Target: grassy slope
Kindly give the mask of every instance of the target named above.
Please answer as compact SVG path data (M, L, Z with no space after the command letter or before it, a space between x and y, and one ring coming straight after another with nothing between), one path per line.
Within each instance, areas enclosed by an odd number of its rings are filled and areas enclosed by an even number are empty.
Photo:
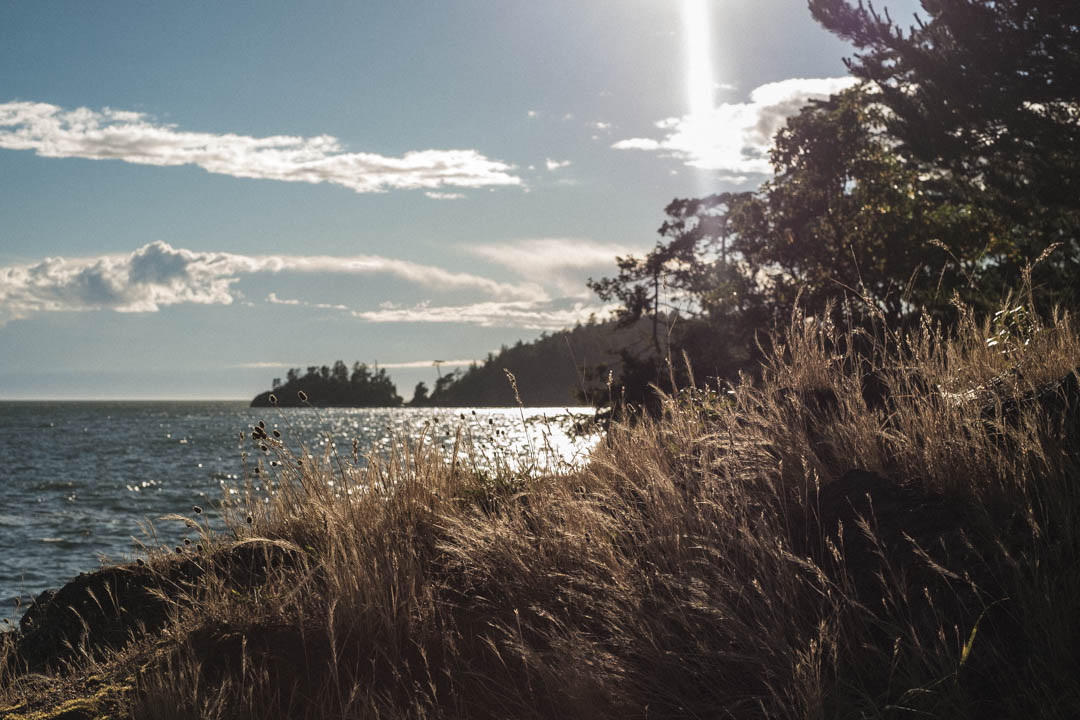
M1080 446L1075 369L1080 365L1080 341L1064 318L987 348L988 328L969 320L947 341L929 330L886 342L862 357L843 350L851 338L826 325L797 318L760 383L742 385L730 396L693 388L666 402L664 417L614 429L586 468L557 474L483 472L465 456L452 463L419 440L361 469L333 458L298 463L270 439L264 439L285 463L268 504L255 497L233 508L235 537L265 542L290 561L273 563L255 585L211 564L186 593L174 593L171 622L101 661L73 660L48 677L17 672L9 649L0 694L12 717L48 717L72 698L100 696L94 711L149 717L623 718L748 717L1080 717L1080 504L1075 483ZM235 539L203 535L203 553L229 553ZM164 575L175 559L150 557L150 565Z

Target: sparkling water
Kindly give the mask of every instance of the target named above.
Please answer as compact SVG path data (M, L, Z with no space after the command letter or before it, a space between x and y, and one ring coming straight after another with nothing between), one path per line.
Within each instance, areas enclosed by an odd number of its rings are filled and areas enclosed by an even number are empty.
M284 409L250 408L244 402L0 402L0 618L16 619L24 605L44 589L60 587L68 578L110 562L129 560L137 554L137 543L175 545L184 529L179 524L156 522L167 513L189 514L193 504L212 510L262 454L249 438L252 426L262 419L268 431L277 428L288 445L297 450L302 442L315 456L333 446L342 458L352 459L354 440L361 455L388 450L396 438L416 439L425 434L450 450L459 431L473 439L481 457L493 462L581 462L595 438L575 436L573 422L592 416L589 408L512 408ZM146 535L146 521L153 523L156 540Z

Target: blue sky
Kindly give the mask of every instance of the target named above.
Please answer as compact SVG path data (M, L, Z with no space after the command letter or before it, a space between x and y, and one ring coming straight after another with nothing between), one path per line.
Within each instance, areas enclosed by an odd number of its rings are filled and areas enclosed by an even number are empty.
M248 3L0 2L0 398L248 398L289 367L358 360L387 367L407 399L416 381L434 379L431 361L481 359L490 351L605 311L584 286L585 278L613 273L615 255L649 248L671 198L755 186L765 178L769 136L799 105L849 84L841 58L850 50L813 23L804 3L791 0L455 1L432 2Z

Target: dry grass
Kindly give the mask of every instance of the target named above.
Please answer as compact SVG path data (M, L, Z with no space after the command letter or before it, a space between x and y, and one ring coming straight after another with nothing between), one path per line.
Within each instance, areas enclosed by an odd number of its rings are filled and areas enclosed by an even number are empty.
M255 443L268 449L260 472L274 492L249 492L228 510L232 536L200 530L204 555L257 547L259 583L238 582L235 573L209 562L198 582L173 597L172 621L96 667L135 686L120 709L138 718L241 717L388 718L1047 717L1080 717L1080 503L1077 498L1078 418L1075 369L1080 365L1080 341L1066 317L993 325L967 316L948 337L930 325L903 337L881 332L877 339L797 316L758 383L743 382L730 393L696 387L664 400L664 416L614 428L584 469L557 474L483 470L466 455L447 459L422 437L364 465L337 454L297 457L278 439L256 431ZM1 708L33 695L33 680L8 668ZM67 683L86 670L77 663L66 667ZM151 557L161 568L177 560Z

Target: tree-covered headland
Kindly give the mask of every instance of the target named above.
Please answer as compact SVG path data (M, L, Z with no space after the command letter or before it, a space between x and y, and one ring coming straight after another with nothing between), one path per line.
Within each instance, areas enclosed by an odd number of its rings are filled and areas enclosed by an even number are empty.
M488 355L483 362L474 364L464 370L443 374L429 393L424 383L419 384L410 404L415 406L482 407L514 406L520 403L528 407L562 407L605 404L610 398L605 382L608 373L621 374L622 355L639 352L648 345L650 327L647 322L625 324L612 320L601 322L592 318L573 328L552 333L543 332L533 343L518 342ZM507 373L514 377L513 386Z

